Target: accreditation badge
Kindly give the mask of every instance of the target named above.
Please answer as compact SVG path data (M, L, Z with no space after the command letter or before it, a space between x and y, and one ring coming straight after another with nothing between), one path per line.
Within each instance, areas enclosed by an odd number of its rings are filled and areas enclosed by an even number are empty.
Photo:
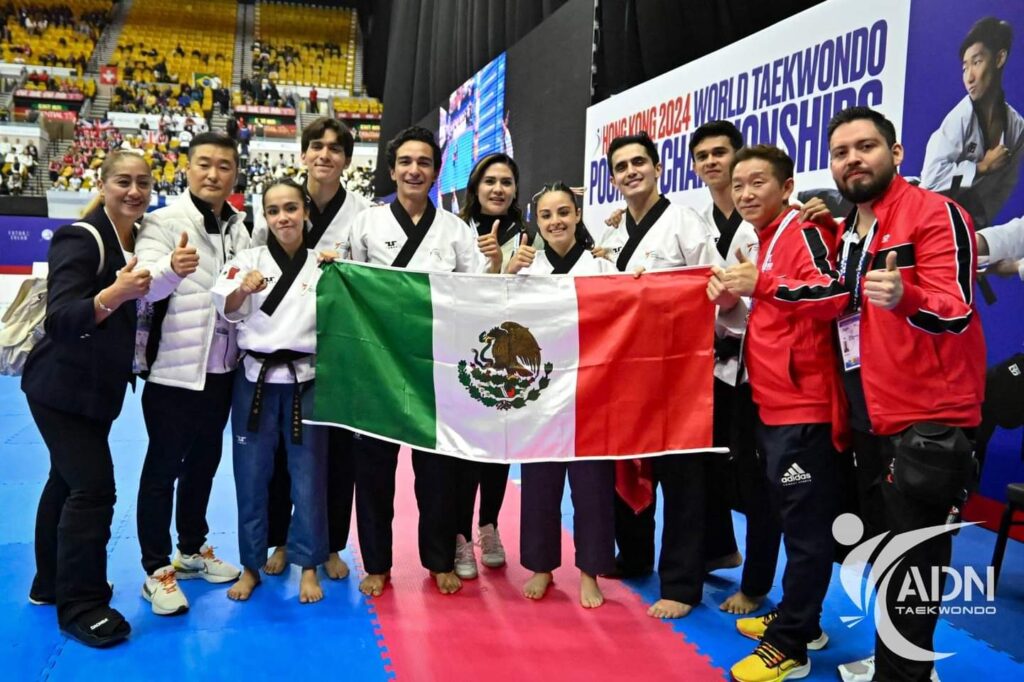
M861 314L858 312L840 317L837 321L838 335L844 370L848 372L860 368L861 364L860 347L860 326Z

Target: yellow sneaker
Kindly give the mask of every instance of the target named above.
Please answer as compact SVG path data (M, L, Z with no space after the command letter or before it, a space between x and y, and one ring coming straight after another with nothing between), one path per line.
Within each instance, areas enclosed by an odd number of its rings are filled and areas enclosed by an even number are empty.
M762 616L744 618L736 620L736 627L739 633L746 637L755 640L760 641L764 635L770 623L778 618L778 610L773 610ZM815 638L807 642L807 649L814 651L821 650L828 644L829 638L827 634L824 630L819 629L819 635Z
M780 682L788 678L793 679L800 679L808 676L811 668L809 659L803 663L791 658L767 642L761 641L753 653L740 661L731 668L732 679L736 682Z

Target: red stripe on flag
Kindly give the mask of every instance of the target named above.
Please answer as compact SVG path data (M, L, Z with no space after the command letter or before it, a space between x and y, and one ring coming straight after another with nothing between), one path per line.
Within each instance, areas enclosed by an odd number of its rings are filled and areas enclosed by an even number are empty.
M708 268L701 268L667 273L647 274L637 279L616 276L575 278L579 312L579 366L576 402L576 456L621 455L706 448L712 444L714 305L706 298Z

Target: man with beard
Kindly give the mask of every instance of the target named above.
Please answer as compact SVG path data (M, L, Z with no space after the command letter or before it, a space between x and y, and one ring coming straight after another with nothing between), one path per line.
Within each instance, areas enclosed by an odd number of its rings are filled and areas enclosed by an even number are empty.
M904 155L891 122L870 108L854 107L834 115L828 127L832 171L838 190L857 207L846 223L839 268L850 297L849 313L838 321L845 369L860 368L861 387L871 429L881 439L880 479L885 524L893 535L943 525L967 488L975 428L980 424L985 372L985 349L981 323L975 312L973 293L977 256L972 222L960 206L941 195L910 185L895 172ZM891 594L878 595L878 621L897 636L876 637L875 658L839 667L845 680L928 680L933 673L933 660L912 660L889 648L892 643L904 652L917 647L930 654L938 614L926 613L938 604L917 593L895 595L914 570L926 577L950 564L952 535L946 532L907 549L890 575ZM917 486L910 476L916 471L922 476ZM853 257L853 245L862 245L859 256Z

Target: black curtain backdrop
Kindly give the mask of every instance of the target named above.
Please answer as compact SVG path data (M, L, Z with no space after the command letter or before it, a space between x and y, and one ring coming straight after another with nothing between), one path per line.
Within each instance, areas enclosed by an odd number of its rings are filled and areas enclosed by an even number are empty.
M598 17L598 48L595 60L594 103L710 53L819 3L824 0L775 0L768 2L757 0L599 0Z
M382 96L384 111L381 133L382 142L376 181L376 193L382 195L393 191L383 153L386 141L445 102L452 91L497 55L511 46L561 6L567 0L380 0L372 3L372 32L366 39L371 43L365 63L364 77L369 94ZM386 34L386 67L380 69L379 59Z

